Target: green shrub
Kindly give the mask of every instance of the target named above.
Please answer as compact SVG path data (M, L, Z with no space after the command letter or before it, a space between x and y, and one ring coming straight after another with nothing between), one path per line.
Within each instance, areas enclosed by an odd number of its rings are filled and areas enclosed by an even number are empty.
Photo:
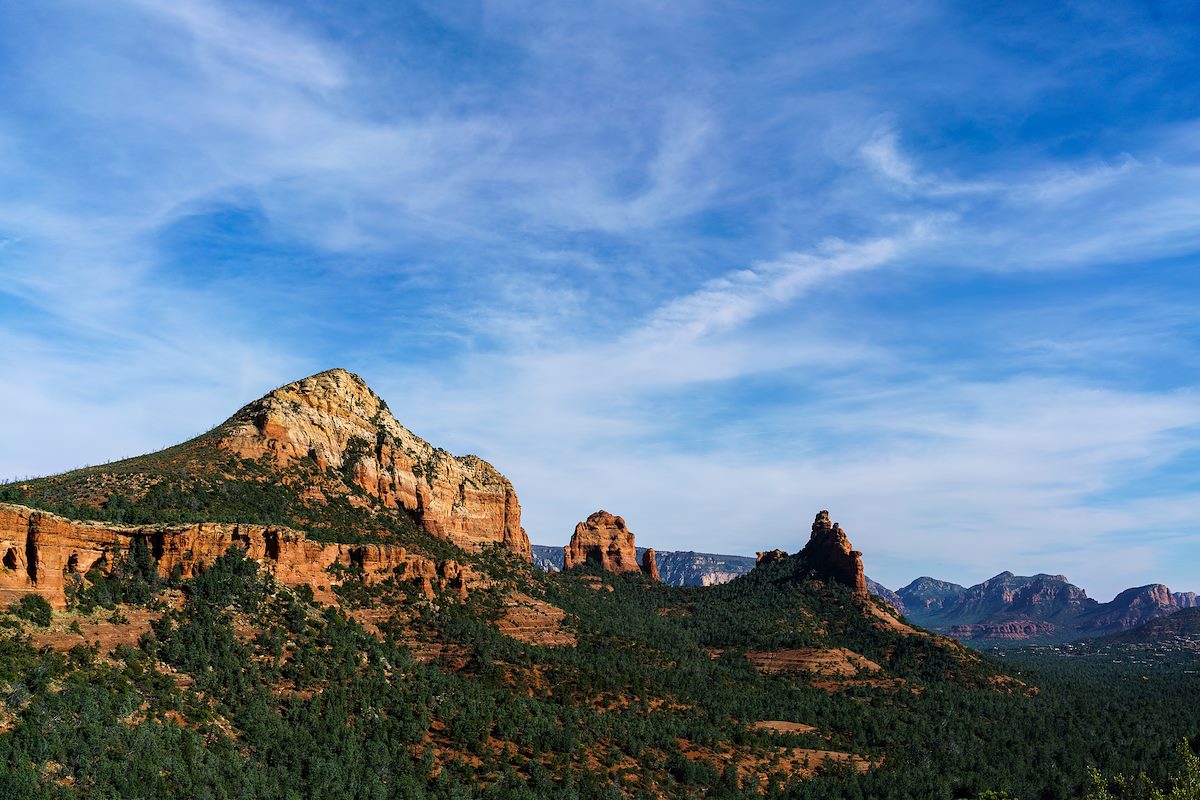
M28 620L42 627L50 626L52 618L52 610L50 604L40 595L30 593L22 597L11 609L17 616Z

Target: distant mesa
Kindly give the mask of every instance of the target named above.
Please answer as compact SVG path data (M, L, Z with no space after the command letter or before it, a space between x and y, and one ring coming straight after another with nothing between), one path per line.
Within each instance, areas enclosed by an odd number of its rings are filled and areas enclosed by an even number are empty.
M233 546L240 547L285 585L311 587L320 600L334 601L328 587L339 581L329 568L357 569L367 583L391 579L415 585L426 598L433 598L436 589L450 590L462 600L478 575L468 566L449 560L436 561L393 544L341 544L312 541L302 532L279 526L229 523L158 524L134 526L72 520L52 513L0 502L0 546L5 566L0 571L0 606L6 605L31 592L43 596L55 609L67 607L67 585L77 581L95 567L106 573L111 555L129 550L135 538L144 540L162 576L193 577Z
M1132 629L1144 623L1198 605L1193 592L1173 592L1161 583L1127 589L1107 603L1099 603L1062 575L1043 574L1021 576L1005 571L970 588L923 576L894 593L901 601L903 613L913 622L961 640L999 644L1035 641L1067 641ZM882 587L874 587L875 594L892 594Z
M586 521L578 523L569 543L564 549L564 569L590 563L612 573L642 572L658 580L656 557L648 550L640 565L638 561L634 536L622 517L600 510L590 515Z

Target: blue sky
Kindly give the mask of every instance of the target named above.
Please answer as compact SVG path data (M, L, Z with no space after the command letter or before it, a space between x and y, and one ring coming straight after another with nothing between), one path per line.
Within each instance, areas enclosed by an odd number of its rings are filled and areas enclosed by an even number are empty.
M0 424L0 474L20 478L149 451L197 434L272 387L335 365L359 372L413 431L454 452L482 454L514 480L534 542L563 544L575 523L599 507L624 515L643 545L722 552L801 547L814 512L827 507L865 553L867 573L893 588L923 574L970 584L1001 571L1064 573L1102 600L1131 585L1163 581L1176 590L1200 590L1200 312L1200 60L1198 18L1186 4L1008 4L989 12L959 4L311 2L48 2L0 5L0 364L8 378Z

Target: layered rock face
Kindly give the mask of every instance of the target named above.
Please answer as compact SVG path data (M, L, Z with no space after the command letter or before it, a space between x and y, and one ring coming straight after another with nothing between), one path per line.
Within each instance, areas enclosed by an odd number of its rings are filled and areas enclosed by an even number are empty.
M993 640L1018 642L1058 635L1060 629L1052 623L1035 620L1018 620L1010 622L956 625L949 628L948 635L960 640Z
M638 562L634 534L627 526L623 518L601 510L590 515L586 521L578 523L569 543L564 550L564 570L587 563L593 563L605 570L617 573L647 571L652 564L657 574L657 566L653 557L640 566Z
M857 593L867 595L867 588L861 559L862 553L853 549L848 539L837 523L831 522L828 511L823 510L817 514L813 524L809 541L800 554L806 567L817 574L848 586Z
M281 582L292 586L307 585L322 594L339 579L327 571L333 564L361 569L367 582L391 577L414 584L429 598L436 588L448 588L463 598L474 575L468 568L453 561L434 561L397 546L325 544L308 540L302 533L281 527L227 523L206 523L179 525L123 526L77 521L16 505L0 504L0 604L7 604L27 593L37 593L57 608L66 607L65 586L72 576L85 574L95 566L103 570L137 538L144 538L164 578L177 571L182 578L190 578L236 544Z
M319 467L338 469L356 489L392 508L402 507L414 513L426 531L471 551L498 544L529 560L530 543L520 524L521 508L511 483L491 465L474 455L457 457L429 444L396 421L385 404L357 375L336 368L279 388L245 407L219 428L219 446L247 459L267 457L283 466L300 459L311 458Z

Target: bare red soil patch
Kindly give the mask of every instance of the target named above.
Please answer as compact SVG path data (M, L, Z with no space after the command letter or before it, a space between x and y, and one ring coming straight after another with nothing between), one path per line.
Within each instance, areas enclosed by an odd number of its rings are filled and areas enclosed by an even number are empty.
M562 627L566 614L560 609L542 600L536 599L522 593L513 593L506 598L504 609L496 624L501 633L528 644L554 647L573 646L577 643L575 635Z
M93 616L57 616L49 629L44 631L36 630L31 632L32 644L38 648L48 646L59 652L65 652L78 645L99 644L99 653L108 654L121 645L136 647L141 636L150 631L150 623L161 617L161 613L144 609L121 609L114 623L112 614L108 612ZM79 632L75 632L69 629L72 623L77 623Z
M752 723L751 728L758 730L764 730L777 733L794 733L798 734L809 733L815 733L818 729L813 726L802 723L774 720L765 720Z
M823 648L809 647L766 651L751 651L746 654L751 663L763 674L774 674L784 672L799 672L832 677L854 677L862 673L877 673L882 671L882 666L847 648Z
M725 743L717 743L711 746L699 745L684 739L678 739L680 751L689 760L698 762L707 761L718 770L723 770L726 765L731 765L738 771L739 785L744 787L749 783L756 783L761 787L766 784L773 773L781 773L791 778L807 778L816 775L822 768L829 767L847 766L859 772L864 772L883 762L847 752L815 749L785 747L771 748L767 754L752 753L740 751Z

